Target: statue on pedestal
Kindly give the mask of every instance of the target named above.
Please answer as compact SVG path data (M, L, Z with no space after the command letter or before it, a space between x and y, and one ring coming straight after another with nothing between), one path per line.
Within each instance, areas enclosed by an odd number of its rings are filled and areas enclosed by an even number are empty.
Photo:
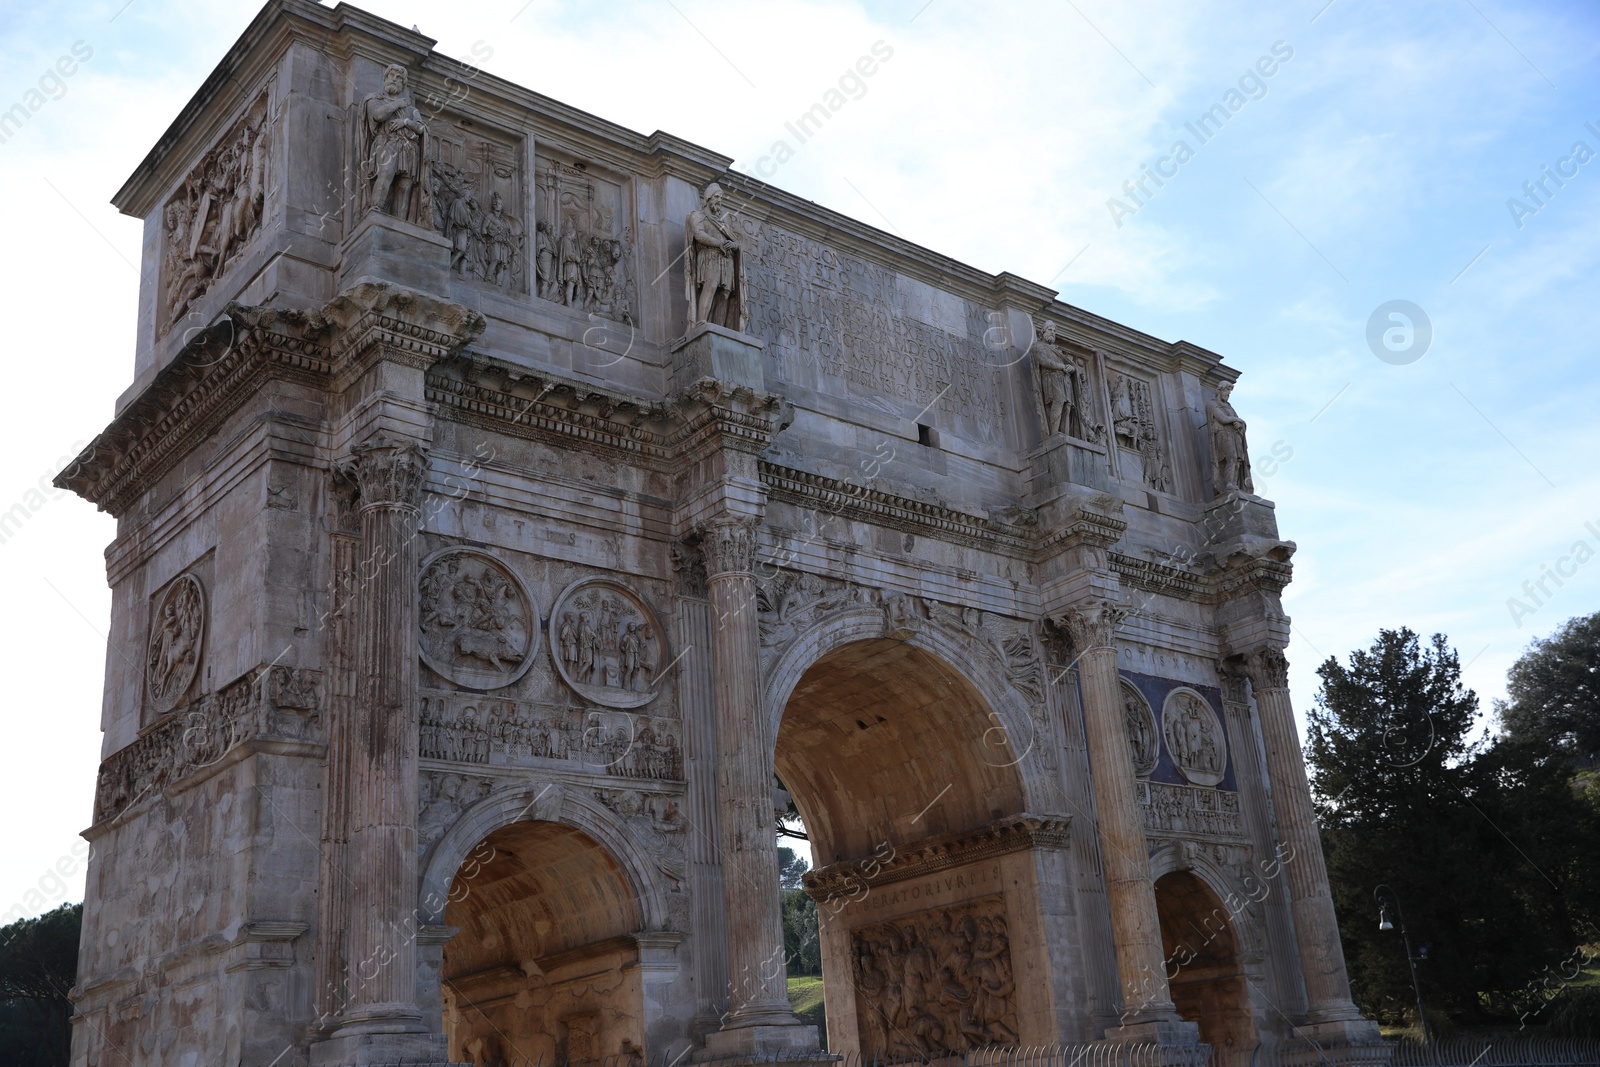
M702 322L742 332L746 323L744 259L732 214L722 208L723 190L713 181L703 191L699 208L690 213L686 221L685 275L690 329Z
M1055 324L1047 319L1031 350L1038 376L1040 395L1045 415L1043 433L1045 437L1063 434L1080 439L1089 439L1090 430L1086 426L1084 407L1087 397L1087 371L1076 358L1062 351L1055 343Z
M1218 497L1234 491L1254 493L1246 442L1246 423L1237 413L1229 401L1233 386L1226 382L1218 387L1216 394L1207 404L1207 419L1210 433L1214 474L1214 491Z
M368 96L362 104L361 129L365 149L359 173L365 185L367 210L376 209L423 227L431 227L432 217L427 169L429 127L414 104L408 89L406 68L393 63L384 70L384 92Z

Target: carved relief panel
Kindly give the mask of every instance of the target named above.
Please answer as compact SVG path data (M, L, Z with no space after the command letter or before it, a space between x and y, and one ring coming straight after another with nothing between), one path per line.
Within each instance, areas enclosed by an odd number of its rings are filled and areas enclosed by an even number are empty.
M528 228L524 220L526 197L519 162L523 148L509 138L498 138L465 121L438 116L431 122L431 139L435 156L430 172L433 227L451 243L450 266L455 274L517 295L529 292Z
M1168 753L1179 773L1193 785L1214 787L1223 781L1226 772L1227 746L1223 728L1215 712L1202 696L1188 688L1177 688L1168 694L1162 708L1162 733Z
M430 555L421 566L419 617L421 659L435 672L456 684L475 689L496 689L513 683L528 670L536 655L540 632L538 607L518 576L503 562L476 549L448 548Z
M492 766L530 766L545 760L576 761L584 772L615 777L678 780L683 777L683 752L676 720L624 712L547 707L529 702L481 697L476 694L451 694L429 689L419 700L419 753L423 758Z
M573 159L557 159L540 155L535 170L535 214L537 219L531 250L536 295L542 299L625 324L635 325L638 305L637 285L633 269L633 238L627 190L624 183L592 172L587 163Z
M1159 742L1154 715L1147 701L1132 684L1125 680L1120 683L1126 727L1134 769L1137 776L1146 778L1156 767L1159 754Z
M146 656L146 686L151 709L160 715L175 708L187 693L196 676L203 649L206 620L206 603L204 589L194 574L183 574L170 583L152 605L149 641Z
M863 1053L912 1057L945 1050L959 1050L1017 1043L1015 988L1007 922L1002 897L991 896L953 907L932 910L858 929L852 937L852 957Z
M160 313L164 331L174 323L226 273L261 229L270 170L269 121L269 93L264 90L212 149L201 158L163 209Z
M650 702L658 696L657 676L667 662L664 630L646 601L626 586L603 579L583 579L568 587L559 597L551 615L551 653L560 676L574 690L587 699L611 708L637 708Z
M1140 480L1148 487L1165 492L1173 491L1171 463L1160 426L1159 392L1152 383L1130 374L1115 372L1110 374L1109 395L1113 439L1118 449L1119 463L1124 476L1130 480Z

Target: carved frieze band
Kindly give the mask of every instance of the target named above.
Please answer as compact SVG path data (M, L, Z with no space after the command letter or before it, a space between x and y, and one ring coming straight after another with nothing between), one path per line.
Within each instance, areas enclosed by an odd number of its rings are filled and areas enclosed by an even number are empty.
M215 763L247 740L276 740L320 743L323 739L319 672L277 665L258 670L167 715L132 743L103 760L98 773L94 818L97 824L112 818L145 796L154 794Z
M1137 784L1137 795L1143 811L1145 830L1154 834L1235 838L1246 838L1237 792L1140 780Z
M422 758L489 766L533 766L538 761L550 760L579 763L582 771L616 777L683 780L683 753L676 720L643 716L637 713L549 707L522 701L488 698L470 694L429 691L421 698L419 751Z
M855 896L863 885L876 886L890 884L1029 849L1064 849L1069 847L1071 818L1067 815L1047 816L1024 814L993 822L977 829L957 831L931 837L912 845L890 850L888 856L838 861L803 875L806 894L819 901Z

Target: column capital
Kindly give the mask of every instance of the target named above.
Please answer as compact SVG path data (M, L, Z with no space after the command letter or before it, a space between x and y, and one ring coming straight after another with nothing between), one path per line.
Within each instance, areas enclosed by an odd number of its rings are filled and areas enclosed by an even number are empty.
M1287 677L1288 661L1282 649L1274 646L1262 646L1244 653L1245 669L1254 688L1258 690L1271 689L1287 689L1288 685Z
M1125 604L1111 599L1097 598L1079 602L1052 617L1054 623L1067 631L1072 640L1075 652L1081 654L1095 648L1115 648L1113 640L1116 630L1128 616L1129 612Z
M707 522L698 528L700 553L704 561L707 580L724 575L741 575L753 573L754 567L756 532L759 522L752 518L722 518Z
M340 465L340 473L355 483L359 491L361 511L376 507L395 507L417 510L428 465L427 453L419 444L403 439L393 439L380 435L352 447L350 458Z

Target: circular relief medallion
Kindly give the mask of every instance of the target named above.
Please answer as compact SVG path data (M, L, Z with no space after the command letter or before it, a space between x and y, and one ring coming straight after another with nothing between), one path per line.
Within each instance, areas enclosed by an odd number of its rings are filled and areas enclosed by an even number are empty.
M1192 784L1209 787L1218 785L1224 778L1226 762L1226 744L1221 724L1208 702L1193 690L1179 688L1169 694L1164 703L1162 714L1162 732L1168 752L1180 773Z
M1156 767L1159 745L1154 715L1142 694L1131 684L1124 680L1121 687L1126 729L1135 773L1140 777L1148 776Z
M647 704L658 696L657 673L667 661L665 636L657 619L644 599L624 586L604 579L583 579L568 587L555 602L550 621L552 658L561 677L579 694L605 707L632 708Z
M173 581L162 596L154 614L147 658L147 685L152 705L159 714L173 709L187 691L196 674L202 650L205 616L204 588L195 576L186 573Z
M482 551L451 547L432 554L423 562L419 584L420 655L430 668L456 684L473 689L492 689L512 684L528 670L536 656L539 637L539 615L533 599L519 578L505 563Z

